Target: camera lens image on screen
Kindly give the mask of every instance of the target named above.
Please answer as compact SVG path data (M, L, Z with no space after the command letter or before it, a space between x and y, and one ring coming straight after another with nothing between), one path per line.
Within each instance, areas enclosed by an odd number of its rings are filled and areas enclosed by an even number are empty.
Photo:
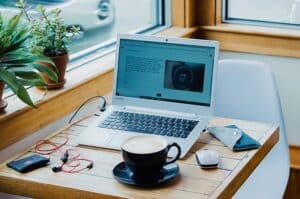
M169 89L184 90L200 92L203 92L204 73L205 69L205 64L201 63L194 63L186 62L174 61L166 60L165 65L164 86L164 87Z

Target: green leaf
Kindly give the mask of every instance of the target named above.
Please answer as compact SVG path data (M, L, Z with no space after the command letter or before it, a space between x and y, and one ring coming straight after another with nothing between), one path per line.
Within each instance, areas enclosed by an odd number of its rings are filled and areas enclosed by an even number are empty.
M32 66L39 71L44 73L53 81L58 82L58 78L57 73L45 66L41 64L33 64Z
M32 34L36 36L42 37L45 35L41 32L36 30L34 30L33 29Z
M14 16L9 20L8 25L8 30L11 32L13 32L16 28L19 23L21 18L23 14L21 11L20 13Z
M0 67L4 67L6 70L12 72L20 70L27 71L31 69L27 69L30 68L30 66L26 64L21 64L11 65L7 64L9 65L4 65L2 66L0 63ZM32 71L32 69L30 70Z
M23 64L24 65L36 62L37 60L37 58L32 56L28 56L30 57L22 57L13 59L3 60L1 64L5 65L9 65L13 66L15 65L19 65Z
M30 87L31 86L35 86L31 84L33 83L32 82L27 80L22 79L18 79L18 82L25 87L26 86ZM43 87L42 85L41 87Z
M12 43L16 43L21 40L26 39L30 37L30 34L28 29L24 27L20 27L19 30L20 31L15 32Z
M23 48L22 44L28 39L28 37L24 37L26 38L23 38L17 41L8 47L8 48L1 51L0 50L0 54L5 53L9 51L12 51L17 49L21 47L22 46Z
M11 72L15 72L30 71L36 71L35 68L30 65L25 65L22 67L9 67L5 70L7 70Z
M24 55L22 51L20 50L17 50L8 52L5 53L0 55L1 63L6 62L4 61L9 60L17 58L22 56L23 55Z
M43 53L44 47L38 46L33 46L31 50L32 54L37 55L39 55Z
M33 103L26 89L20 84L19 83L17 92L16 94L23 102L32 107L36 108L36 107Z
M39 4L38 6L37 4L36 10L41 13L44 13L46 10L43 5Z
M24 0L20 0L17 2L16 3L15 5L17 6L15 7L22 8L26 6L26 2L25 4Z
M43 81L31 80L18 78L18 81L21 85L26 86L32 86L41 87L45 87L46 89L47 83Z
M56 66L54 62L48 57L43 55L39 55L38 57L37 55L37 59L40 63L41 62L47 63L55 67L56 69Z
M17 71L14 72L17 77L20 77L26 79L33 79L31 80L38 79L42 79L40 75L37 73L33 71L25 71L27 70L19 71L21 70Z
M4 69L0 68L0 79L1 79L11 88L14 93L16 93L18 88L18 83L16 78L14 74Z
M3 23L3 18L1 12L0 14L0 29L2 29Z
M17 49L19 50L10 51L5 53L1 55L0 54L0 59L2 64L6 63L7 64L11 63L20 64L18 63L24 64L31 63L35 62L39 60L38 56L34 55L32 55L32 53L26 49L22 48Z
M35 107L35 106L32 101L27 91L18 80L13 73L10 72L4 69L0 68L0 79L2 79L11 89L18 97L19 99L30 106Z
M44 80L38 73L31 71L16 71L15 73L17 77L25 80L31 83L30 84L30 85L35 86L46 86L46 84Z

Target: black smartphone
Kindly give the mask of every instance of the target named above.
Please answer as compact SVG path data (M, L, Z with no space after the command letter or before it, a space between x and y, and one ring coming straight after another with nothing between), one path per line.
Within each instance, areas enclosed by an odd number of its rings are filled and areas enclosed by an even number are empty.
M13 169L21 173L25 173L36 169L39 168L46 166L50 159L37 154L34 154L21 159L15 160L8 163L7 164L8 167Z

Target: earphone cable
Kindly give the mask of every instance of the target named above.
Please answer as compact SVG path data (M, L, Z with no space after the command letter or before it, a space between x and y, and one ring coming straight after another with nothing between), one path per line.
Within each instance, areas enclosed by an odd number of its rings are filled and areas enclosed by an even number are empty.
M100 109L101 112L104 112L105 110L107 101L106 100L103 96L94 96L90 98L83 102L80 106L71 117L69 121L68 120L69 125L78 113L87 103L96 98L101 98L103 101L103 103Z

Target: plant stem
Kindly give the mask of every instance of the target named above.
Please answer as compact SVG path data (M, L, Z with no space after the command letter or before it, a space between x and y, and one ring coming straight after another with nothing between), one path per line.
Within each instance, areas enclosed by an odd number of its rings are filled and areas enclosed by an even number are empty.
M21 8L23 12L24 13L26 18L27 18L28 22L31 22L31 20L24 6L21 7Z
M48 17L44 11L41 12L41 13L46 22L52 30L54 32L56 32L56 30L52 25L49 19L48 18ZM55 50L55 39L52 40L52 45L54 48Z

